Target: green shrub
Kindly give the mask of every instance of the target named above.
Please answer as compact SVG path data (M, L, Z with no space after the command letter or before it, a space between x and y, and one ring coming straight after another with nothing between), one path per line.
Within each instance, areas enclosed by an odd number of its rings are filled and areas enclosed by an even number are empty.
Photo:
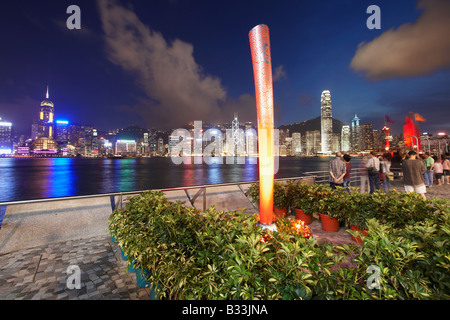
M219 212L213 207L203 212L191 207L186 207L180 202L173 203L166 200L162 192L149 192L132 198L123 210L115 210L109 218L109 230L128 258L127 263L141 269L148 269L152 271L147 280L151 283L159 298L168 299L333 299L449 299L449 238L450 230L448 201L434 199L425 201L413 195L396 193L390 195L349 193L343 189L332 190L327 186L305 186L303 198L310 201L310 209L329 213L363 228L368 228L368 235L362 245L348 244L336 246L330 244L318 245L316 238L304 239L303 235L292 231L289 219L277 219L278 232L272 232L259 226L257 219L242 212ZM380 268L380 289L368 289L367 281L371 274L366 269L372 265ZM286 184L286 195L296 190L295 186Z

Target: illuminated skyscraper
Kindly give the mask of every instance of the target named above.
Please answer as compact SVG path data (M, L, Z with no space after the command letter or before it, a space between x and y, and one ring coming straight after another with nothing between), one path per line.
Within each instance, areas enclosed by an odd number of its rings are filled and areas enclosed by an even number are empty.
M360 127L360 132L359 130L360 136L360 150L370 150L374 149L374 134L372 126L372 124L362 124Z
M49 100L49 91L47 86L46 99L42 101L40 107L39 118L37 122L37 132L34 133L36 136L31 137L34 139L42 137L53 139L55 137L54 114L54 106L53 102Z
M314 155L318 153L321 149L320 150L321 145L320 136L321 136L319 130L316 130L312 131L306 131L305 138L306 136L306 154L309 155Z
M352 150L361 150L360 135L360 120L355 113L355 117L352 119L351 136L351 146Z
M350 126L346 125L343 125L341 131L341 151L346 152L350 151Z
M56 123L56 136L55 134L56 139L54 139L58 142L64 143L68 143L69 139L69 125L68 121L62 120L57 120Z
M0 118L0 154L11 154L13 149L12 136L12 123L5 121Z
M292 151L293 155L299 155L302 153L301 140L301 133L295 132L293 133L292 134Z
M329 90L323 90L321 97L321 131L322 153L325 154L330 154L332 150L331 151L332 145L332 135L333 131L332 122L332 114L331 95Z

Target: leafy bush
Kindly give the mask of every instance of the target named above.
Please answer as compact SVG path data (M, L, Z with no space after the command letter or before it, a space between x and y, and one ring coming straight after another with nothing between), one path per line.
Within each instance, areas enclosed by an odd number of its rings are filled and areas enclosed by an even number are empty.
M337 246L330 244L319 245L314 237L305 238L305 229L298 233L289 219L281 218L276 220L278 231L272 232L259 226L257 217L240 212L217 212L213 206L205 212L167 201L162 192L148 192L132 198L123 210L115 210L109 218L109 230L128 258L127 264L134 263L135 268L152 270L147 279L160 298L167 299L390 299L449 299L449 238L450 230L448 201L434 199L423 203L411 195L394 194L383 198L382 194L366 195L349 193L344 190L333 191L325 186L308 186L305 198L312 202L311 210L325 210L346 219L370 230L362 245L348 244ZM380 289L369 289L366 283L370 275L366 270L371 264L380 268Z
M278 208L285 208L290 206L290 200L287 193L286 184L279 182L275 181L277 182L274 182L274 196L273 201L274 205Z

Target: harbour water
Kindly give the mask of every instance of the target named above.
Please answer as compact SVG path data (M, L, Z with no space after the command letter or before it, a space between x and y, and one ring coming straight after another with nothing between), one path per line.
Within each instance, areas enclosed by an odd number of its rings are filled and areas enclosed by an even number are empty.
M120 192L215 184L258 180L258 164L242 164L226 164L224 159L223 164L174 164L170 158L127 158L123 159L83 158L0 158L0 202L37 199ZM279 170L274 178L285 178L299 176L306 172L328 170L328 164L331 158L313 157L309 158L297 157L279 157ZM358 162L357 157L351 162Z

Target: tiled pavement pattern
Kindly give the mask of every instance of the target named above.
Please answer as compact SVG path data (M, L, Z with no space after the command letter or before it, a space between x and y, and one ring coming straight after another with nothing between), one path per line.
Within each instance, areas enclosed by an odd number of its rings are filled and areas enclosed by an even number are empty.
M91 238L51 244L45 246L21 250L0 256L0 300L132 300L146 300L150 299L148 288L138 288L135 273L126 273L126 262L122 260L119 249L110 242L109 236ZM71 265L77 265L81 272L81 289L68 289L66 283L68 278L71 274L67 274L67 268Z
M116 245L111 244L110 236L101 236L45 245L0 255L0 300L106 300L150 300L149 288L141 288L137 286L135 273L126 273L126 262L121 259L120 251ZM319 243L324 242L342 243L353 242L350 235L343 226L338 233L328 233L321 230L320 223L316 217L310 226ZM81 271L81 289L68 289L66 285L68 275L65 270L71 265L78 265ZM450 200L450 184L442 186L434 186L428 189L427 198L437 197ZM395 181L391 184L396 190L404 191L402 181Z
M438 186L434 180L434 183L432 187L427 187L427 191L426 196L429 199L436 197L436 198L450 200L450 184L439 185ZM404 186L403 181L399 180L394 180L391 184L392 188L402 192L404 192Z

